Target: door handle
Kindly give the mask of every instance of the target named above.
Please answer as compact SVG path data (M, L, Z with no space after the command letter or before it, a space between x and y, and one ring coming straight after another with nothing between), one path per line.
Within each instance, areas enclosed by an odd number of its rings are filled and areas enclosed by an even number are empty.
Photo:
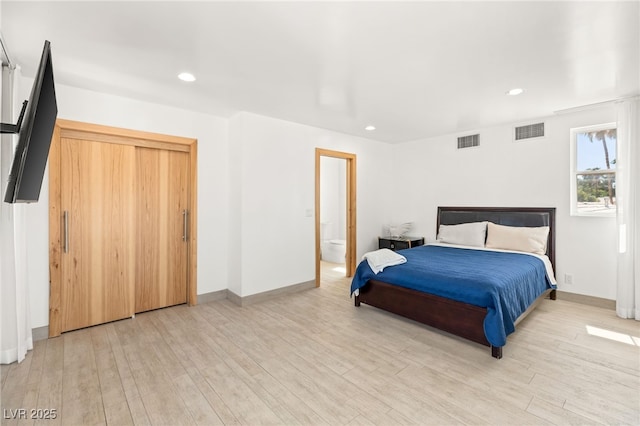
M64 211L63 214L63 247L64 253L68 253L69 249L69 225L68 223L69 215L68 211Z
M188 239L188 210L184 209L186 210L183 210L183 234L182 239L183 241L187 241Z

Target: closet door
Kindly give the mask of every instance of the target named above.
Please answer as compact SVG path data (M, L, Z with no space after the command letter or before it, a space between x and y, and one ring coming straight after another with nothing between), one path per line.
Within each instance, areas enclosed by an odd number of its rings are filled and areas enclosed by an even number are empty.
M63 215L63 226L61 262L61 326L63 332L132 316L134 312L135 244L135 228L134 211L135 147L87 140L61 138L60 180L61 184L61 208Z
M137 218L136 251L137 264L136 269L135 302L135 311L140 312L188 302L187 301L188 253L188 244L189 154L184 152L137 147L136 152L136 214Z
M57 119L49 156L49 266L50 282L49 305L49 337L55 337L63 332L129 317L135 313L182 303L197 304L196 264L197 242L192 236L197 235L197 140L193 139Z

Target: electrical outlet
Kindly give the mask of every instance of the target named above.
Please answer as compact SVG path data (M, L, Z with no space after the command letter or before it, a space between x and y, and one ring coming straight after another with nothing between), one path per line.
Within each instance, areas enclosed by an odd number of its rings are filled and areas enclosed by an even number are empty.
M564 283L567 285L572 285L573 283L573 275L571 274L565 273L564 276Z

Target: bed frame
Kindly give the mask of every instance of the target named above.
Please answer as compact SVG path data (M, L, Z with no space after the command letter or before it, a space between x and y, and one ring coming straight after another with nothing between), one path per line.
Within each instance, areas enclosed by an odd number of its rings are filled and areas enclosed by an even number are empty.
M364 303L419 322L490 347L492 356L498 359L502 358L502 347L491 346L484 334L483 323L488 309L480 307L370 279L365 286L360 289L359 295L355 297L355 306L357 307ZM530 227L545 226L550 227L546 253L555 269L555 208L521 208L509 207L505 208L483 207L438 207L437 222L437 230L440 224L449 225L481 221L487 221L508 226L526 226ZM556 299L556 290L548 289L515 321L516 325L521 321L545 298Z

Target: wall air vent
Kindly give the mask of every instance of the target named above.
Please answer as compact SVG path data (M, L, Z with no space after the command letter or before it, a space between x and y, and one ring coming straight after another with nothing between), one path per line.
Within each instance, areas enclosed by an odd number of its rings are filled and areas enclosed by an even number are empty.
M540 138L545 136L545 122L540 123L515 127L515 141L533 138Z
M459 137L457 139L457 145L458 149L468 148L472 147L476 147L479 146L479 134L474 134L476 135L471 135Z

